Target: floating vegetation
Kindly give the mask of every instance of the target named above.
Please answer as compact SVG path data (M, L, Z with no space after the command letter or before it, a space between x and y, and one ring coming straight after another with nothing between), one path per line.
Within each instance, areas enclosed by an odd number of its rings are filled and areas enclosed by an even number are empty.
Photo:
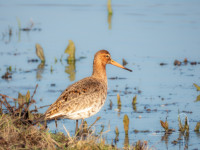
M40 58L41 62L45 63L43 62L45 62L45 58L44 54L43 49L40 44L37 43L35 46L36 49L36 53L39 58Z
M9 27L9 37L13 36L12 35L12 29L13 28Z
M175 60L174 63L175 66L181 66L182 64L187 65L189 61L188 61L186 57L183 62L179 61L180 60ZM195 65L200 64L200 62L192 61L191 60L190 65Z
M16 20L17 18L18 27L19 31L27 31L25 32L32 31L41 31L41 28L33 28L35 24L34 23L32 19L30 19L29 24L27 27L22 28L21 26L21 22L19 18L17 16ZM18 33L20 34L20 32ZM19 36L20 36L21 35L19 35Z
M160 67L161 66L167 65L167 63L160 63Z
M134 132L135 133L149 133L151 131L147 130L140 130L140 131L135 129Z
M200 128L200 122L197 122L196 126L194 130L195 132L199 132Z
M200 86L196 85L198 84L193 83L194 86L196 87L197 91L200 91ZM200 101L200 95L198 95L195 102L196 102Z
M146 141L139 141L141 140L137 141L134 145L134 150L148 150L148 142Z
M180 66L181 64L182 63L178 60L175 60L174 63L175 66Z
M118 106L121 106L121 99L119 93L117 95L117 102Z
M62 65L62 63L63 55L61 55L60 61Z
M65 48L65 53L68 53L69 55L67 59L68 62L74 62L75 60L75 45L73 41L71 40L69 40L69 43L66 49Z
M174 129L169 129L168 121L167 120L167 116L165 121L164 123L161 119L160 122L161 125L165 131L166 134L170 134L176 130Z
M164 128L165 132L168 132L168 125L167 118L165 122L164 123L161 119L160 122L162 127Z
M65 66L65 72L70 75L69 76L70 81L74 81L75 79L76 72L75 69L76 71L76 66L74 61L68 61L67 64L68 62L68 66Z
M133 109L136 113L137 109L136 105L137 103L137 94L134 98L133 96L132 105Z
M112 14L109 14L108 12L108 19L107 17L108 24L109 26L108 27L110 31L112 28Z
M132 105L138 104L137 103L137 94L134 98L133 96Z
M75 59L76 61L75 54L75 45L73 41L71 40L69 40L69 43L66 49L65 48L65 53L68 53L69 55L67 59L68 66L65 67L65 72L70 75L69 76L70 81L74 81L75 79L75 67L76 69L75 64ZM62 59L63 55L62 55L60 60L62 64Z
M24 28L20 28L20 30L24 31L28 31L32 30L32 29L34 25L34 23L32 19L30 19L30 21L29 26Z
M12 79L12 73L7 72L2 76L2 80L3 79L7 80Z
M30 59L29 58L28 63L31 63L38 62L38 59Z
M195 102L196 102L200 101L200 95L198 95Z
M111 4L111 0L108 0L107 4L108 14L112 15L113 13Z
M51 66L50 72L53 73L54 69L53 70L53 66Z
M125 134L124 143L124 148L127 149L128 149L129 145L129 139L128 135L129 127L129 119L127 114L125 114L123 120Z
M83 134L88 133L88 126L87 121L84 121L83 126Z
M188 61L186 57L183 62L186 64L188 63Z
M125 114L123 119L124 129L126 135L128 135L129 125L129 120L128 115Z
M108 20L109 29L113 28L112 27L111 20L112 22L112 16L113 12L112 11L111 0L108 0L107 3L108 17L107 21Z
M7 71L12 72L12 66L9 66L7 69Z
M119 141L119 130L117 126L115 129L116 138L115 136L115 143Z
M107 79L114 80L118 80L116 79L122 80L127 78L121 77L116 77L118 76L114 77L111 77Z
M121 107L122 103L121 105L121 99L119 93L117 95L117 101L118 113L119 111L118 116L119 116L121 111Z
M179 127L179 131L183 132L181 133L186 133L186 136L189 136L189 127L188 118L186 115L185 120L185 124L183 125L181 121L180 114L178 116Z
M57 62L57 58L55 56L55 60L54 61L56 65Z
M196 85L198 84L193 83L193 84L196 88L197 91L200 91L200 86Z
M128 64L126 60L124 58L122 61L123 66L126 66Z
M110 99L109 110L112 110L112 106L113 104L111 100Z
M191 65L197 65L197 62L190 62Z
M37 108L33 109L35 110L30 110L30 106L35 103L35 100L33 100L33 97L36 92L38 86L37 84L34 92L32 96L30 96L30 92L28 90L25 96L20 93L18 95L18 99L10 98L13 99L15 103L14 107L13 105L12 107L8 102L6 98L9 98L11 97L1 94L0 95L3 98L1 99L0 100L1 104L5 107L7 111L8 112L5 112L10 114L10 116L19 117L21 122L25 124L29 124L35 120L38 116L33 115L32 112L37 112Z
M18 25L18 28L20 31L21 27L21 22L19 18L17 17L16 17Z
M44 71L45 63L42 62L38 65L37 70L36 76L37 80L41 80L42 78L42 74Z

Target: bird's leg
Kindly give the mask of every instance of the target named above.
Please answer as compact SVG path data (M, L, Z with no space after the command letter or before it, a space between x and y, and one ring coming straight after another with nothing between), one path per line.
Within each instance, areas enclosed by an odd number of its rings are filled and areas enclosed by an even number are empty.
M84 120L82 118L81 123L79 128L81 132L83 126Z
M83 126L84 120L83 118L81 121L81 123L79 127L79 135L83 134L82 133Z
M78 120L76 120L76 125L75 134L77 134L78 130Z

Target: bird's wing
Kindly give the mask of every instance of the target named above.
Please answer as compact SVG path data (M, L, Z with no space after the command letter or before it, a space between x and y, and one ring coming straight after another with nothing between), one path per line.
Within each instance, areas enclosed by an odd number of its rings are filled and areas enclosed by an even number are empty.
M85 78L73 84L66 89L59 97L49 108L46 112L45 115L47 120L61 117L67 117L67 115L76 111L80 111L80 112L88 108L98 101L99 100L105 100L106 98L107 89L107 85L100 81L96 79L90 78Z

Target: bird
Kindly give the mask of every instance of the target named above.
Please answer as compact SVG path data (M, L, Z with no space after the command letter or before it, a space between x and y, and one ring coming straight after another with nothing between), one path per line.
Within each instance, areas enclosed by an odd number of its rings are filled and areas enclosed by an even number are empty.
M45 120L68 119L76 120L76 132L78 128L78 120L82 119L82 121L85 119L90 117L94 115L98 112L100 111L106 100L107 94L107 84L106 65L109 64L122 68L131 72L133 71L121 65L112 59L110 53L106 50L101 50L97 52L96 51L93 62L93 72L91 76L89 77L84 78L66 88L54 103L48 108L43 117Z

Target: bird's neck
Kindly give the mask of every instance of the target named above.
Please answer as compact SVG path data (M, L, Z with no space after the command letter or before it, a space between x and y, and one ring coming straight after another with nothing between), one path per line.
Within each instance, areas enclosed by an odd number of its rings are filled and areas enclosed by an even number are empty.
M94 60L93 67L93 71L92 76L96 78L102 79L103 80L107 83L106 67L106 65L101 63L102 62L95 62Z

